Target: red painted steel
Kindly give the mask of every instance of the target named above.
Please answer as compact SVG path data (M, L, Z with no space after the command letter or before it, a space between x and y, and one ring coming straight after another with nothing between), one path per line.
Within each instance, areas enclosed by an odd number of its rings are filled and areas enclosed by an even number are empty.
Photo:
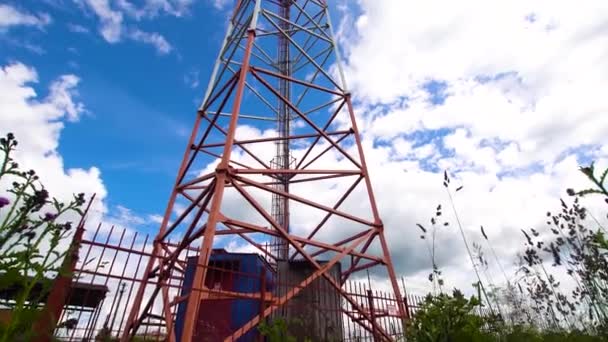
M140 254L147 264L140 279L121 275L119 279L131 279L137 287L120 341L127 342L143 328L149 329L153 322L162 328L166 340L188 342L203 333L197 323L203 307L215 307L228 298L264 298L260 313L225 339L236 340L280 308L290 305L290 300L320 279L343 299L345 306L338 308L347 318L348 336L355 330L370 332L378 340L392 340L394 336L383 322L390 316L409 318L398 284L384 233L385 228L379 214L350 93L329 65L338 63L325 1L241 0L235 7L227 35L211 79L208 91L200 108L171 192L163 219L151 250ZM263 246L271 238L288 245L287 258L292 261L305 262L315 271L284 293L242 294L224 289L210 289L207 280L210 257L220 238L237 238L277 265L280 254ZM358 291L361 295L355 295L343 284L370 267L385 273L393 293L377 298L370 292ZM346 186L338 191L337 198L329 203L313 195L297 193L296 188L313 187L323 181L345 182ZM261 128L258 136L238 136L240 129L257 129L251 120L281 121L285 132L273 135ZM190 293L180 294L185 266L185 255L197 255L197 264ZM293 229L290 218L299 214L299 207L320 212L322 216L310 220L303 229ZM176 332L175 317L178 303L186 304L182 332ZM271 162L267 151L275 150L267 144L287 147L279 162ZM280 199L284 221L271 211L265 198ZM341 275L336 280L329 275L330 267L341 264ZM370 209L360 210L347 202L355 197ZM291 156L290 143L299 148L297 158ZM234 201L239 203L236 211L251 212L250 216L235 214ZM274 61L277 49L283 51L283 61ZM304 128L300 131L289 126L296 121ZM336 166L327 167L327 158L334 158ZM389 316L388 300L397 313ZM378 300L377 312L370 310ZM179 239L171 245L168 238ZM320 262L323 255L329 263ZM229 113L223 113L224 108L231 108Z

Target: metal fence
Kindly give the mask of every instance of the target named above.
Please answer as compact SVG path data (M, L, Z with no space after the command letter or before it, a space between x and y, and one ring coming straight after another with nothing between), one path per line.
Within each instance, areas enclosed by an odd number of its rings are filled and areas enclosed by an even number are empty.
M125 328L126 320L152 250L152 238L147 235L113 227L106 228L99 224L95 229L87 232L82 239L79 254L70 291L54 335L61 341L81 341L110 340L119 338ZM204 289L193 289L188 279L192 267L196 267L197 249L191 248L182 256L169 280L171 298L179 298L191 290L204 291L208 294L199 314L198 333L202 336L208 336L210 341L221 340L232 327L226 321L236 324L244 323L251 317L272 306L274 296L293 288L308 270L305 263L290 263L286 266L271 265L261 255L250 253L230 253L218 250L217 256L210 262ZM403 323L398 313L397 299L391 293L372 289L372 283L361 281L347 281L342 284L342 289L373 318L375 325L367 324L359 311L355 310L352 303L345 301L325 279L319 278L314 285L306 288L284 306L277 308L266 324L280 318L288 325L290 333L314 335L313 340L358 341L373 341L381 329L396 339L403 335ZM143 339L153 341L163 341L166 335L162 313L165 309L162 301L152 302L152 313L142 323L136 334ZM407 308L412 316L424 298L407 294ZM180 328L181 305L173 305L170 310L178 333ZM239 341L260 340L258 332L254 330ZM175 246L170 242L163 246L163 253L168 254ZM340 269L328 272L339 280ZM288 267L287 271L276 272L277 267Z

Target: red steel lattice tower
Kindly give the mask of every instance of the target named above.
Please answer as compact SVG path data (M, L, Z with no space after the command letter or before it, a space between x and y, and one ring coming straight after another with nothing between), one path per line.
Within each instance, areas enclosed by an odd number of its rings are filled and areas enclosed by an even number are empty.
M235 331L227 340L235 340L257 325L261 319L270 315L317 279L324 278L358 314L345 311L364 328L385 339L391 338L376 324L372 313L342 290L342 283L358 272L374 267L374 272L384 272L397 299L401 297L376 204L351 101L351 94L347 90L325 0L239 0L236 4L204 98L197 112L196 119L143 279L130 312L122 341L126 342L135 335L146 318L157 317L165 329L168 341L191 341L199 309L211 295L222 295L222 289L209 289L204 286L212 249L228 242L257 250L269 260L302 260L315 270L288 291L275 296L265 310ZM184 253L194 246L199 252L190 294L179 296L172 275L184 271ZM176 305L185 303L186 310L180 336L176 337L175 320ZM342 266L341 280L329 276L329 270L339 262ZM398 315L408 318L404 304L399 300ZM161 312L153 312L154 303L163 303ZM277 246L269 250L263 245L270 242Z

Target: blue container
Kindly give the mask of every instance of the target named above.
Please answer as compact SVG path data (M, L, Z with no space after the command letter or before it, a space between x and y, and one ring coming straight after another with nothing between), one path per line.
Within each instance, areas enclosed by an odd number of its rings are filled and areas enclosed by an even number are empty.
M210 266L205 283L208 288L220 288L224 290L241 293L261 293L261 275L266 274L265 292L271 292L274 288L272 281L274 272L266 261L259 254L249 253L229 253L222 249L213 251L209 261ZM193 337L193 341L221 341L241 326L260 313L261 301L257 299L228 298L206 300L201 303L195 333ZM181 296L188 294L191 290L198 257L190 257L187 261L187 266ZM176 334L176 340L180 342L187 302L183 301L178 306L175 324ZM255 341L258 334L256 329L252 329L236 341L240 342Z

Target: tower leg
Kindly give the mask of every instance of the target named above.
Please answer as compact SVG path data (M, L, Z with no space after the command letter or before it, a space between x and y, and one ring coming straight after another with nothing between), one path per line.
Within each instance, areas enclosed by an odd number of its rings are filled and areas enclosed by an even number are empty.
M249 63L251 51L255 34L255 30L249 30L245 54L241 69L236 91L236 95L233 106L231 119L226 137L222 159L216 170L216 175L217 183L214 192L208 220L204 233L203 240L192 285L192 290L188 296L186 313L184 321L184 326L181 338L181 342L190 342L194 333L201 299L201 291L194 291L195 287L204 288L205 284L208 263L212 252L216 228L220 215L220 211L225 187L227 180L230 158L232 150L239 112L246 83L246 78L249 71Z

